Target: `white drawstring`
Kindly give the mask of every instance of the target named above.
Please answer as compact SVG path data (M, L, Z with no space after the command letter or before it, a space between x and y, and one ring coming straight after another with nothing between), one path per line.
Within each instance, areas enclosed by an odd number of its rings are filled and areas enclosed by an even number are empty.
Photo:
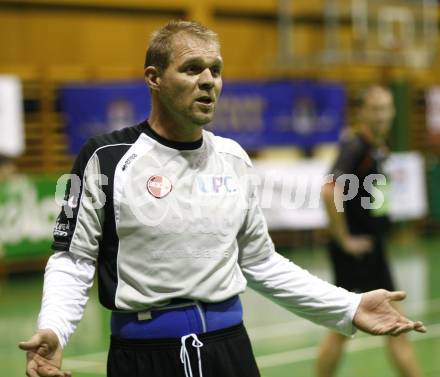
M188 377L193 377L190 360L189 354L185 343L188 338L193 338L192 345L193 347L197 348L197 349L199 372L200 377L203 377L202 372L201 358L200 353L200 348L204 345L198 338L196 334L192 333L181 337L181 346L180 355L181 363L184 364L185 376Z

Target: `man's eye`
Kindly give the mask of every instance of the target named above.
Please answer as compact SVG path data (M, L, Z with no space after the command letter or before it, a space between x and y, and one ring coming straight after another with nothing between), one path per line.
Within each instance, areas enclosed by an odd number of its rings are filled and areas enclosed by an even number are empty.
M215 67L211 69L211 72L214 77L216 77L220 76L221 72L221 69L217 67Z
M186 72L190 74L195 74L199 72L200 72L200 68L196 66L191 65L186 68Z

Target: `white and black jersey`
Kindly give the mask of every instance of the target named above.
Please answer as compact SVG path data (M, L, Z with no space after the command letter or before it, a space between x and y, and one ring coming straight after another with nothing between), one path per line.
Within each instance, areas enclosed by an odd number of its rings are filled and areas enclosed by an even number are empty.
M46 272L43 305L39 320L39 328L53 328L64 346L81 316L97 264L100 302L110 310L139 311L169 304L171 300L180 298L210 302L220 302L244 291L247 284L301 316L350 335L354 330L351 322L361 297L335 287L311 275L275 252L267 227L255 194L257 184L252 173L252 166L248 156L237 143L205 131L201 140L190 143L171 142L162 138L144 122L136 126L93 138L85 145L74 164L73 177L68 186L64 206L58 218L54 233L53 247L56 252L49 261Z
M57 251L67 251L81 257L98 260L100 301L109 309L136 310L163 305L175 298L185 298L211 302L222 301L245 290L246 281L239 267L238 258L243 262L266 258L273 249L261 213L252 204L248 177L250 162L244 151L233 141L215 136L204 130L203 140L193 143L165 142L144 123L137 126L92 139L83 149L77 159L73 172L81 181L81 189L69 190L69 197L58 219L53 247Z

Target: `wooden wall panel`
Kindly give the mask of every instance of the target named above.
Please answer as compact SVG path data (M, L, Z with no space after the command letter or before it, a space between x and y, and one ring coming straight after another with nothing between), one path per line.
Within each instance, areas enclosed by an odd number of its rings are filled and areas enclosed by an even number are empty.
M263 24L253 21L215 20L213 24L213 28L219 35L222 45L222 53L225 63L225 77L234 78L250 78L270 76L272 70L275 64L274 58L276 54L277 47L276 42L277 38L276 29L273 24Z
M325 45L323 20L324 0L292 1L293 14L297 17L294 23L294 50L298 57L290 65L281 67L278 63L277 0L147 0L1 0L0 5L0 73L11 73L19 75L23 79L25 99L37 103L36 110L26 114L26 132L27 152L18 162L22 171L37 172L56 172L68 170L72 157L67 154L63 116L56 112L56 91L63 82L91 80L141 79L145 51L150 33L170 19L181 17L200 21L218 32L222 45L222 52L225 62L225 79L254 79L295 77L318 78L344 82L350 94L355 93L359 87L367 83L397 79L407 80L417 88L417 95L412 98L420 98L424 86L440 83L440 57L432 67L425 69L411 69L403 67L383 67L367 65L324 65L316 60L305 60L303 56L313 56L317 58ZM425 141L421 135L424 105L420 100L413 102L415 112L411 123L414 147L423 151ZM340 7L345 13L339 42L343 48L350 48L352 41L351 29L348 21L351 0L340 0ZM352 116L349 109L348 118Z
M142 67L149 36L152 31L165 23L169 18L155 17L151 19L147 17L140 17L80 14L65 12L35 12L22 14L9 12L0 12L0 45L6 46L0 50L0 65L20 63L25 62L40 66L61 65L137 65Z

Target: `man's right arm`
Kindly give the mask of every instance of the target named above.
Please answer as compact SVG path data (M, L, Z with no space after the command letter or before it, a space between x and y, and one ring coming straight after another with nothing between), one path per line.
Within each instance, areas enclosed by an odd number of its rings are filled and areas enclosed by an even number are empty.
M87 302L95 271L95 265L103 232L105 194L100 188L100 165L96 153L96 144L90 141L83 147L74 164L70 178L67 184L63 205L54 230L54 241L52 246L54 253L49 259L45 272L42 305L38 321L38 330L29 341L20 343L19 347L27 352L27 374L32 377L43 376L67 376L68 374L60 370L62 350L81 319Z
M28 341L19 343L19 347L27 352L27 367L26 371L28 376L53 376L64 377L69 376L71 372L61 371L62 350L75 330L77 325L82 318L89 295L89 291L92 285L95 271L95 262L84 258L78 258L66 252L57 252L49 258L45 273L42 305L38 320L38 330Z
M82 318L89 295L89 291L92 285L95 271L95 262L89 259L77 257L67 252L56 252L49 260L45 272L43 294L41 310L38 319L38 330L50 329L57 335L61 347L64 347L75 330L77 325Z

